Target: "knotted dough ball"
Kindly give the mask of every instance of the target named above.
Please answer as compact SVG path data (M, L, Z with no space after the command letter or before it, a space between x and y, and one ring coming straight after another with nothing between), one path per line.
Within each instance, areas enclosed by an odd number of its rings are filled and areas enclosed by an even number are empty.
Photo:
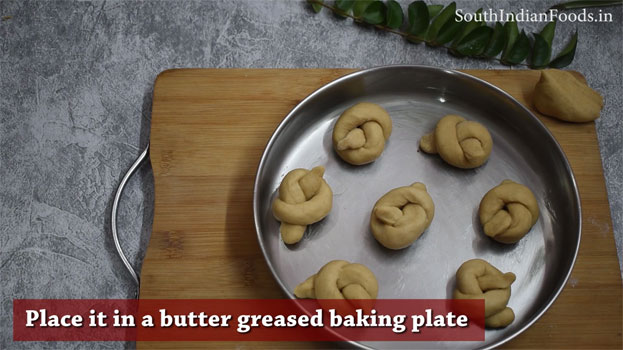
M341 260L335 260L328 263L321 268L318 273L309 277L295 288L294 293L298 298L331 299L376 299L378 294L378 283L374 274L366 266L356 263L351 263Z
M433 132L423 136L420 141L420 148L425 152L431 154L439 154L444 161L456 167L466 169L478 167L485 163L491 152L493 143L491 136L486 128L481 124L477 122L467 120L457 115L447 115L440 120Z
M370 226L374 236L384 247L391 249L401 249L406 247L413 243L424 231L430 224L434 216L434 204L426 189L425 185L421 183L414 183L413 185L393 189L380 198L376 203L372 211L370 222Z
M592 121L598 118L603 105L603 99L601 95L569 72L555 69L548 69L542 71L540 79L535 88L533 96L535 106L538 111L544 114L564 121L580 123Z
M332 203L333 195L330 187L323 178L325 167L319 166L311 170L303 169L294 169L287 174L282 181L279 188L279 195L273 202L272 208L274 216L281 222L280 230L283 241L287 244L294 244L301 240L307 226L321 220L328 215L332 207Z
M456 288L453 295L454 299L484 299L485 307L485 326L493 328L500 328L505 327L512 323L515 317L513 310L507 306L509 300L511 295L511 284L515 281L516 277L512 272L503 273L487 262L481 259L472 259L462 264L456 273Z
M481 201L479 209L479 218L485 234L490 237L499 242L508 244L517 242L528 233L531 228L536 222L539 216L539 210L535 196L529 188L525 186L514 182L510 180L504 180L501 184L488 191Z
M335 124L333 131L333 142L334 148L340 157L347 162L354 165L359 165L372 162L380 156L384 149L386 140L390 137L392 130L392 121L389 115L383 108L376 104L364 102L355 105L344 111Z

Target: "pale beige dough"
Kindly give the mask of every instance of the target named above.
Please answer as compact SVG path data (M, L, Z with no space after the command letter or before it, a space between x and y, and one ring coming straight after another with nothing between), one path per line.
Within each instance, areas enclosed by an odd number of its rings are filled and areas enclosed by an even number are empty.
M354 165L359 165L372 162L380 156L384 149L385 143L390 137L392 130L392 121L390 116L380 105L364 102L355 105L344 111L337 121L333 129L332 139L334 148L340 157L347 162Z
M296 297L301 298L328 299L376 299L378 294L378 283L374 274L364 265L341 260L335 260L328 263L321 268L319 272L309 277L295 288L294 293Z
M500 328L505 327L512 323L515 317L513 310L507 305L511 295L511 284L515 281L516 277L512 272L503 273L487 262L481 259L473 259L467 261L460 266L456 273L456 286L453 296L456 299L484 299L485 305L485 326L492 328Z
M579 123L592 121L598 118L603 105L603 99L601 95L569 72L555 69L542 70L540 79L535 88L533 96L534 105L537 110L543 114L565 121Z
M454 115L447 115L438 122L434 131L423 136L420 141L420 147L424 152L432 154L439 154L444 161L456 167L466 169L478 167L485 163L491 152L493 144L490 134L486 128L480 123L466 120L460 116Z
M421 183L415 183L410 186L401 187L391 190L379 199L376 203L372 211L370 221L370 227L375 238L384 246L390 249L401 249L406 247L413 243L426 229L430 224L434 216L434 204L426 189L425 185Z
M301 240L307 226L321 220L328 215L332 207L332 201L333 197L332 190L323 178L324 171L324 167L318 166L311 170L303 169L294 169L287 174L282 181L279 188L279 196L273 201L272 208L274 216L281 222L280 230L283 241L287 244L294 244Z
M501 184L488 191L481 201L479 209L479 218L485 234L490 237L499 242L508 244L515 243L525 236L536 222L539 216L539 208L535 197L531 190L525 186L509 180L504 180Z

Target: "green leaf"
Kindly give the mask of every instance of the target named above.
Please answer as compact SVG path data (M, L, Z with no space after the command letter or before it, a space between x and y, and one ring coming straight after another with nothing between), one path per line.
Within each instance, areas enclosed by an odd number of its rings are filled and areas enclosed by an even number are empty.
M483 53L484 56L491 58L497 56L503 49L505 45L505 31L504 27L500 22L496 22L494 30L490 40L486 48Z
M452 1L452 3L445 7L433 21L428 31L427 38L430 42L435 42L439 33L441 29L449 20L453 20L455 16L456 7L456 3Z
M456 50L459 54L467 56L475 56L479 55L483 53L494 31L491 27L485 26L480 26L472 31L459 41L456 47Z
M597 7L616 6L623 4L623 0L614 0L596 1L572 1L559 4L551 7L550 9L565 10L581 8Z
M461 40L462 39L473 30L481 26L484 23L481 21L476 21L475 19L471 19L473 20L468 21L464 28L459 36L456 37L453 42L452 47L456 47L456 46ZM482 13L482 8L481 8L476 11L477 15L481 13Z
M399 3L393 0L388 0L386 6L387 4L386 24L389 28L396 29L401 27L404 19L404 15L401 7Z
M530 67L534 69L538 69L543 68L547 66L550 60L551 56L551 49L553 40L555 33L556 22L553 21L546 24L543 28L539 34L534 33L534 42L532 52L530 59Z
M505 33L506 41L506 45L503 51L502 55L502 59L505 59L509 55L511 50L514 45L519 33L516 21L514 19L511 21L509 21L504 24Z
M413 1L408 7L408 24L407 33L414 36L419 38L424 39L427 30L430 22L429 11L424 1Z
M315 13L319 13L322 9L323 7L320 3L324 2L321 0L308 0L308 3L310 3Z
M357 0L354 5L352 11L353 9L353 13L354 17L361 17L365 11L368 6L374 1L372 0Z
M336 7L344 12L346 12L350 11L353 6L355 2L354 0L336 0L335 5Z
M534 43L530 60L530 67L535 69L539 69L547 66L551 55L551 46L544 37L540 34L534 32Z
M452 40L462 31L466 24L466 22L460 20L459 16L455 16L455 17L447 21L444 25L440 30L436 38L432 43L433 46L446 44Z
M556 68L562 68L568 66L573 60L575 55L577 43L578 33L576 31L572 38L565 48L561 51L555 59L550 62L549 67Z
M369 5L363 13L362 17L365 22L370 24L377 25L384 23L385 19L386 8L385 4L381 1L375 1Z
M428 9L429 17L432 18L433 18L438 15L443 8L445 6L441 5L428 5Z
M541 30L540 35L548 44L551 47L553 40L555 32L556 23L557 22L554 21L550 22Z
M522 30L511 49L509 50L508 55L504 58L502 60L503 63L511 65L519 64L527 58L530 53L530 41L524 31Z

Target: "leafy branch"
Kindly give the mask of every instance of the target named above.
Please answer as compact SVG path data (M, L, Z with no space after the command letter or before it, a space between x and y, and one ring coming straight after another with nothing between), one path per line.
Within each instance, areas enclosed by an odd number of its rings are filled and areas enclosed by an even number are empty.
M577 30L566 46L555 58L551 59L552 44L555 32L556 22L548 22L539 33L533 33L530 38L523 29L520 33L515 19L505 23L497 22L491 26L483 21L482 9L478 10L471 20L467 21L457 15L455 1L447 5L428 5L423 1L414 1L408 6L406 16L401 6L397 1L359 0L337 0L330 4L322 0L308 0L316 14L326 7L339 17L352 18L356 23L371 25L378 29L402 36L410 43L423 43L431 47L444 47L453 55L460 57L467 57L496 60L506 65L517 65L527 61L529 68L538 69L547 67L560 68L570 65L575 55L578 35Z

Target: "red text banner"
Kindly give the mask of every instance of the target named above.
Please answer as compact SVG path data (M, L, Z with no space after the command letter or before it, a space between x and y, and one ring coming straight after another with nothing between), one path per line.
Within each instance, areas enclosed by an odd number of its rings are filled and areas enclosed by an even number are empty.
M69 300L46 300L22 299L13 302L13 328L15 341L115 341L119 340L134 341L484 341L484 300L408 299L352 300L227 299L167 300L146 299L138 300L89 300L85 299Z

